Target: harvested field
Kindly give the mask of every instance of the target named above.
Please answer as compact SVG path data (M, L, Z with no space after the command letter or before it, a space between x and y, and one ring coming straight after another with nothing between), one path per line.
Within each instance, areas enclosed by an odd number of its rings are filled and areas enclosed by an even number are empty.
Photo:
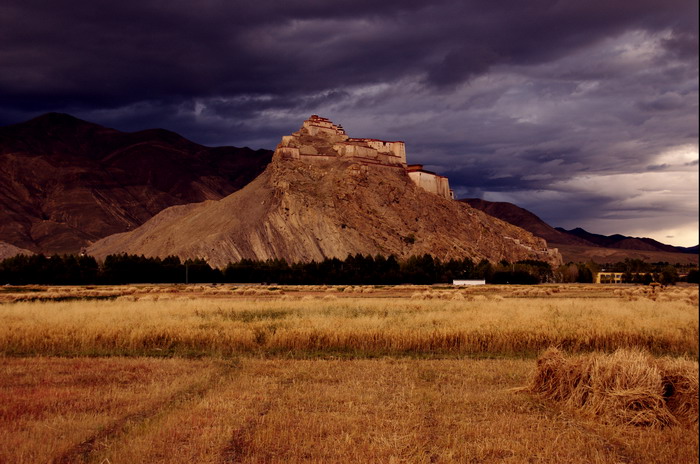
M697 376L688 375L688 361L698 355L697 287L665 288L594 286L483 287L462 289L434 286L364 287L146 286L124 287L4 287L0 293L0 462L184 463L255 462L383 462L694 463L698 461ZM660 397L668 413L655 423L645 415L596 413L627 402L618 392L579 408L561 392L572 377L549 376L556 366L583 359L613 359L611 366L630 363L615 350L633 348L639 360L622 389L629 394L659 371L664 385ZM605 374L621 369L595 362L584 372ZM538 366L537 357L553 343L562 351L549 351ZM619 381L609 375L595 385L609 386ZM551 380L532 384L533 376Z
M104 440L123 434L149 419L166 413L200 392L212 387L226 372L228 365L217 362L195 362L183 360L140 359L126 360L117 358L95 359L40 358L0 359L0 456L0 463L79 462L105 446Z
M25 463L48 462L172 463L275 462L433 462L654 463L689 463L697 461L697 427L681 426L660 429L613 426L580 418L552 402L512 390L525 384L537 364L534 360L432 360L390 359L362 360L264 360L246 357L235 364L204 360L6 358L0 362L0 380L3 396L0 408L0 462Z

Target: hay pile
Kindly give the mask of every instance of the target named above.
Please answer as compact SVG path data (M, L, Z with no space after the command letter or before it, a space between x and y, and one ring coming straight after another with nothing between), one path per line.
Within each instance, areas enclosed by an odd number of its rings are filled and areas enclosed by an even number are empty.
M528 390L560 402L587 415L596 417L608 423L640 426L663 427L682 423L691 424L698 422L698 362L685 359L655 358L645 352L633 350L619 350L611 354L591 354L567 357L556 348L550 348L541 355L537 362L537 369Z

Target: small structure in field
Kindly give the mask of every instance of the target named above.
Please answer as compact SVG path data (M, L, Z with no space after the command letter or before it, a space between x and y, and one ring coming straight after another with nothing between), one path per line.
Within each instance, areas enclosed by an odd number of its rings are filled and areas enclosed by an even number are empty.
M622 272L597 272L596 275L596 284L605 283L623 283L623 279L624 273Z
M602 271L597 273L596 274L595 283L600 284L617 284L628 283L643 282L646 276L652 284L661 285L656 282L653 282L654 277L652 273L644 272L633 272L629 273L619 272L612 272Z
M485 280L453 280L453 285L458 286L465 286L480 285L484 285L486 284Z

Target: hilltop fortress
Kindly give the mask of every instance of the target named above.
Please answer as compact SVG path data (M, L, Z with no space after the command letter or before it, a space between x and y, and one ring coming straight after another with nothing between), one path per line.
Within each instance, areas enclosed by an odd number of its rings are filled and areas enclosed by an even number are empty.
M262 260L283 259L289 262L321 261L326 258L344 259L349 255L394 255L401 259L428 254L443 260L468 258L475 262L485 259L494 263L505 259L514 262L527 259L541 260L557 265L562 263L558 251L549 249L545 241L520 228L490 216L464 203L452 200L447 179L406 163L404 142L350 138L341 127L324 118L312 115L297 132L283 138L266 169L245 187L219 200L175 206L165 209L133 231L109 236L92 245L87 252L97 257L120 253L165 257L175 255L183 259L206 259L211 266L224 267L229 263L246 259Z
M341 125L337 125L325 118L313 115L304 122L300 130L291 135L282 137L282 141L276 148L275 155L287 160L326 161L339 158L365 165L376 165L403 169L415 184L427 191L447 199L453 199L454 195L447 178L423 169L423 165L407 165L406 160L405 143L401 141L387 141L365 138L350 138Z

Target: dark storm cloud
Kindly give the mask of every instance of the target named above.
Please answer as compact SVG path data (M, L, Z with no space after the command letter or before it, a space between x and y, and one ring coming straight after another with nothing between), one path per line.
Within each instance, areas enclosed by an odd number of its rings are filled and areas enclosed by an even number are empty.
M492 2L487 0L287 1L98 1L48 2L41 0L5 0L0 7L0 125L17 122L45 111L61 111L127 131L163 126L201 143L273 148L281 136L292 131L312 112L340 121L352 135L406 140L410 159L449 175L458 193L522 201L548 221L561 220L568 210L556 206L567 197L569 219L584 225L590 220L630 208L644 217L644 205L620 197L637 195L636 190L597 195L594 176L621 176L623 184L640 172L656 175L697 172L698 3L694 0L541 0ZM678 212L675 196L663 205Z
M692 47L694 2L683 1L527 2L446 1L424 2L389 1L381 2L226 2L222 1L188 2L139 1L131 2L77 1L62 5L40 1L4 1L1 27L3 76L0 80L3 100L13 103L38 106L47 102L63 105L121 105L148 99L238 95L242 93L269 94L282 97L412 75L423 76L430 85L441 86L461 82L499 63L531 64L550 60L625 29L660 30L672 26L679 32L667 40L669 46L681 52Z

